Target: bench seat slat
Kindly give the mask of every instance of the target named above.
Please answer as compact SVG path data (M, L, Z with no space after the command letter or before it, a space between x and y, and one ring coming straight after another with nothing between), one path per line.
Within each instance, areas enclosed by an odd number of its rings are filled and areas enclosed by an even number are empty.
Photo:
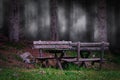
M55 59L55 57L36 57L36 59L41 59L39 60L46 59ZM62 57L62 59L73 59L77 57L75 57Z
M80 50L84 50L89 51L87 50L95 51L99 51L103 49L100 47L81 47ZM104 47L104 50L107 50L108 48L109 47Z
M80 62L85 61L85 62L94 61L100 61L100 58L83 58L79 59ZM72 59L62 59L63 61L72 62L78 62L76 58Z

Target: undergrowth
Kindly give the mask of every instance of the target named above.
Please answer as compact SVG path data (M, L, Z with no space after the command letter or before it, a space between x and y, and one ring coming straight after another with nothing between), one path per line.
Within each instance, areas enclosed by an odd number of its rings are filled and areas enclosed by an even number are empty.
M7 42L3 45L5 45L7 49L7 47L12 47L18 49L23 49L25 46L25 44L20 42L14 43L16 42Z
M120 72L118 71L110 71L104 70L96 71L94 70L81 68L80 70L64 70L64 71L51 68L46 68L48 69L43 68L35 69L25 69L15 68L11 69L7 68L0 68L0 80L120 80Z

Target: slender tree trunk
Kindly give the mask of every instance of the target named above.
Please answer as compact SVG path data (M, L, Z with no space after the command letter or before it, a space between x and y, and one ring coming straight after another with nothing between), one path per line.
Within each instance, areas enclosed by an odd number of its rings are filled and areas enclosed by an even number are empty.
M107 31L106 18L107 18L106 13L106 0L98 0L98 11L97 15L98 23L98 41L107 41Z
M13 0L11 1L10 2L10 11L9 15L10 13L9 18L9 25L10 23L9 28L9 37L10 41L18 42L19 40L19 29L20 23L19 25L20 19L19 7L20 8L19 6L20 2L19 0Z
M66 40L70 40L70 35L71 31L70 33L73 23L71 14L74 14L72 13L73 11L73 0L69 0L69 2L64 0L65 2L65 16L67 20L66 22L67 26L66 24L67 29L65 37L66 37Z
M50 36L51 34L51 40L58 40L58 30L56 29L58 29L57 25L58 25L57 12L57 0L50 0L50 27L51 31Z

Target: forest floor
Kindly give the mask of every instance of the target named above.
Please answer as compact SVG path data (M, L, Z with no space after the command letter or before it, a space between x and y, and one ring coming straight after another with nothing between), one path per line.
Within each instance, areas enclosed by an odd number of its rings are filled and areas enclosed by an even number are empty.
M8 42L4 42L0 43L0 73L2 70L3 74L1 72L0 75L0 80L15 80L13 75L13 77L12 78L11 76L11 75L12 74L8 75L10 73L6 73L8 72L13 73L21 70L23 71L19 74L23 76L22 73L23 73L27 75L29 76L26 77L31 77L28 74L32 75L33 78L35 76L38 75L37 73L44 74L46 74L42 76L42 78L40 77L34 78L36 80L54 80L52 79L56 80L59 76L57 75L61 75L64 77L60 79L57 80L69 80L67 79L72 80L77 80L79 79L79 75L75 77L71 78L69 77L72 76L75 74L76 74L82 73L80 74L84 77L80 79L86 80L108 80L106 79L113 80L120 80L119 73L120 75L120 55L115 53L111 53L109 50L108 53L105 54L105 58L108 60L103 64L102 72L97 72L93 70L91 72L91 69L87 69L79 68L81 69L70 68L70 67L74 67L70 65L69 69L66 69L65 72L61 72L61 71L55 68L44 68L46 69L39 67L39 71L38 69L38 65L32 64L28 64L24 63L22 59L18 56L23 52L30 52L34 57L38 57L39 53L39 51L34 49L32 49L32 45L31 42L27 42L23 41L22 42L16 43ZM97 77L99 78L92 79L88 79L90 78L89 76L95 77L91 75L95 74L95 73L99 76L100 74L103 78L104 76L108 76L108 77L104 79ZM34 80L32 79L28 78L24 79L24 78L21 79L21 78L17 80ZM47 77L50 79L41 79L44 78L45 78L46 75L48 75L52 78ZM7 75L11 78L10 79L9 79L3 76ZM113 79L109 79L109 77L111 78L113 77L109 75L113 75L114 76ZM52 76L52 74L56 75L57 76ZM31 74L32 73L30 72L35 73L37 74ZM86 75L82 75L85 73L86 73ZM16 75L14 76L19 76L20 75ZM50 55L48 54L46 53L46 55ZM29 73L26 74L26 71L27 72ZM3 77L3 78L1 77L2 75ZM52 72L51 74L49 73ZM65 78L68 77L70 78ZM78 70L78 73L77 72ZM84 72L81 72L82 71ZM105 71L107 72L104 72ZM110 71L112 72L109 72ZM60 73L57 73L58 72Z
M6 42L1 44L0 47L0 66L6 67L10 66L8 67L14 67L29 68L34 68L36 67L32 64L28 64L24 63L20 57L20 53L21 54L25 52L30 52L33 56L34 57L38 57L39 55L39 50L36 49L32 49L32 45L31 42L25 42L23 41L18 43ZM119 68L120 66L120 55L115 53L111 53L109 50L105 55L105 58L108 60L103 64L103 68L108 69L116 70L120 70ZM45 53L45 56L52 56L49 54Z

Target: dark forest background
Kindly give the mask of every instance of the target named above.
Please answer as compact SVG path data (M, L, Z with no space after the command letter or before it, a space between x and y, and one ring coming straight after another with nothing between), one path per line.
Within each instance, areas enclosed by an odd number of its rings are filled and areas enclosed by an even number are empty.
M10 38L10 40L14 40L10 37L14 37L19 36L19 38L15 38L16 41L25 39L30 40L50 40L50 31L51 33L50 24L50 3L49 5L50 0L0 0L0 34L4 34L6 36ZM59 40L68 40L75 41L88 42L99 41L99 30L97 17L98 10L97 5L98 7L98 0L57 0L57 8L56 12L57 16L57 31ZM120 5L119 0L107 0L106 3L106 23L107 31L105 35L107 35L107 41L110 42L111 48L118 49L120 49L119 45L120 43ZM15 33L18 32L20 33Z

